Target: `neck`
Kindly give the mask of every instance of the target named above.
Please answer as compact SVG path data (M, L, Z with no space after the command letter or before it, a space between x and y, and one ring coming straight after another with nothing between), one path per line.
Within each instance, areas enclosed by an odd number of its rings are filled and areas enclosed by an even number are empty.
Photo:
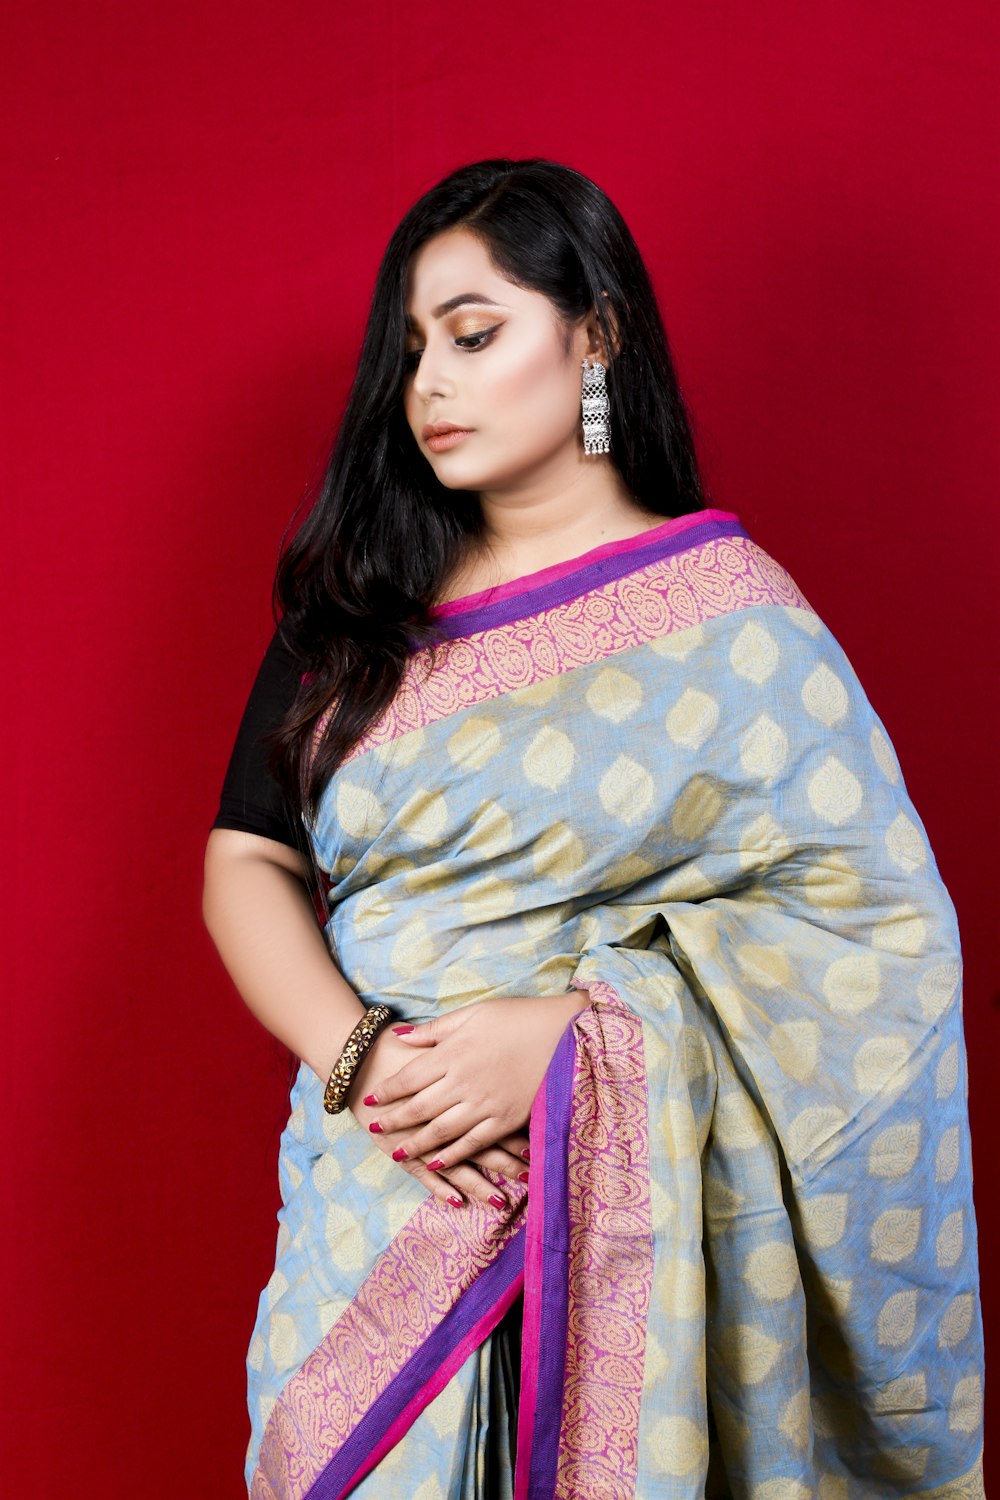
M479 497L486 530L479 547L480 557L491 560L506 576L515 577L565 560L607 541L622 540L663 522L666 517L648 512L639 505L610 463L595 463L557 487L539 485L515 492L483 491Z

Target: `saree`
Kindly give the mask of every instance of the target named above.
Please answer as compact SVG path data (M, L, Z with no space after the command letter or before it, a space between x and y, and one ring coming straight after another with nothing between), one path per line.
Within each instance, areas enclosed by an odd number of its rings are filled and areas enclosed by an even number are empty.
M889 737L839 644L781 564L755 543L735 512L709 508L435 610L441 639L413 654L395 699L329 779L308 834L330 885L326 937L334 962L365 1003L384 1002L413 1024L489 997L586 992L587 1002L565 1029L531 1106L529 1183L502 1180L509 1206L443 1204L383 1153L350 1112L325 1114L320 1079L300 1065L278 1154L281 1199L274 1271L261 1294L247 1356L250 1433L245 1474L251 1500L407 1497L411 1500L648 1500L696 1496L780 1500L982 1496L983 1359L957 918Z

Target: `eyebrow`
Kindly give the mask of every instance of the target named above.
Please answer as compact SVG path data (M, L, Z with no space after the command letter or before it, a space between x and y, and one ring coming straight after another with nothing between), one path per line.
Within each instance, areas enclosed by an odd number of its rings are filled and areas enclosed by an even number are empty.
M432 316L437 319L461 305L472 303L494 307L501 307L505 305L496 302L482 294L471 292L467 292L453 296L432 309ZM407 328L414 327L414 321L408 312L403 317Z

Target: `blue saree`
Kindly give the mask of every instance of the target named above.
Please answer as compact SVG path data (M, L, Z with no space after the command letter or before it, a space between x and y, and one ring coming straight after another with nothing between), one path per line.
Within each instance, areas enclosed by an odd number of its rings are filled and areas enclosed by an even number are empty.
M408 1497L412 1500L738 1500L952 1500L982 1496L983 1351L962 1019L962 965L956 917L888 736L837 641L782 567L753 541L734 513L712 508L437 610L441 642L413 655L397 697L330 779L309 835L330 883L330 955L360 997L414 1023L488 997L586 991L590 1002L566 1028L530 1110L530 1185L503 1181L509 1207L443 1205L385 1155L349 1112L325 1114L320 1080L300 1065L280 1146L281 1205L274 1271L261 1295L247 1356L250 1432L245 1475L251 1500Z

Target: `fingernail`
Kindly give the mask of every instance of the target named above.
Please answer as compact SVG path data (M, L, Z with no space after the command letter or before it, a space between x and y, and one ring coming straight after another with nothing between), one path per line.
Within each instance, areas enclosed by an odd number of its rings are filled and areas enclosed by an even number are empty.
M444 1166L445 1164L442 1158L436 1158L426 1164L429 1170L440 1171Z
M415 1026L409 1024L392 1026L391 1030L398 1035L403 1035L413 1031Z
M374 1121L370 1123L369 1128L370 1132L375 1133L383 1133L382 1127L378 1121Z
M494 1204L499 1208L504 1208L506 1205L506 1200L501 1196L497 1194L489 1194L489 1201Z
M455 1195L449 1195L447 1201L454 1206L458 1207L462 1206L463 1202L462 1198Z
M371 1093L363 1097L363 1103L367 1106L378 1106L379 1101L375 1095Z
M529 1175L528 1171L524 1171L517 1174L517 1180L527 1183L529 1180Z
M406 1149L400 1146L395 1149L391 1154L393 1160L399 1162L407 1159L407 1154Z
M525 1147L520 1153L523 1159L530 1162L530 1148Z

